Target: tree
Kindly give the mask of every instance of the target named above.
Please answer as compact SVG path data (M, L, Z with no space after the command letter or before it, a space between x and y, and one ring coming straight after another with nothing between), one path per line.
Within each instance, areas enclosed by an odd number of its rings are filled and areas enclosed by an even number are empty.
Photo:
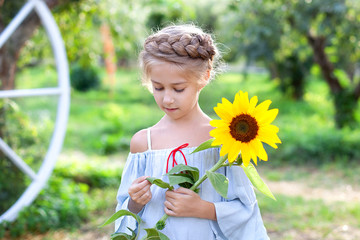
M299 82L299 80L295 81L294 77L307 74L310 65L309 56L320 67L322 75L328 86L332 95L336 113L335 118L336 126L340 128L353 125L356 121L354 112L360 97L360 78L355 76L355 67L360 57L360 50L359 46L360 38L358 32L360 28L360 5L351 0L325 0L321 1L303 0L258 0L254 1L242 0L232 4L231 8L235 10L239 17L234 17L233 25L239 36L235 43L239 50L237 55L241 54L245 55L248 61L261 61L268 67L273 76L279 76L278 71L281 70L281 66L285 66L287 70L295 70L292 82ZM345 72L347 77L340 77L340 71Z
M0 49L0 70L1 90L11 90L15 88L15 77L19 55L25 44L35 31L40 25L40 19L33 10L7 41ZM13 147L21 144L30 145L36 145L36 135L32 135L28 125L28 119L22 114L15 111L10 101L2 99L0 102L0 138L5 139L9 146ZM0 214L6 210L13 201L17 199L17 195L22 192L26 181L24 174L19 171L16 167L7 160L2 152L0 152L0 168L2 172L0 182ZM4 30L26 1L22 0L13 1L11 0L4 0L0 2L0 33ZM44 0L50 9L64 10L70 6L71 0ZM14 121L21 121L22 125L21 128L17 127L13 129L5 124ZM34 160L38 157L33 154ZM15 134L14 138L10 133Z
M16 64L19 57L20 52L24 46L27 40L33 35L35 30L40 26L40 20L36 13L33 11L23 22L7 41L0 49L0 68L1 90L10 90L15 88L15 82ZM4 0L0 2L1 11L0 16L0 32L2 32L12 19L17 13L26 1L24 0L10 1L12 0ZM67 8L71 0L50 0L45 0L45 2L51 10L57 7L57 10L63 10ZM71 2L79 2L79 0L73 0Z

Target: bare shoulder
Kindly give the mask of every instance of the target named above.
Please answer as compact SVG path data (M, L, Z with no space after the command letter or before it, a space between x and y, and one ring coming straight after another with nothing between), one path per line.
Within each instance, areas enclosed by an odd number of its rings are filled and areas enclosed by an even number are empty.
M198 126L197 131L197 135L198 141L202 142L201 143L208 140L212 138L210 135L210 131L214 129L214 127L209 124L211 123L209 123L211 119L206 119L208 120L204 121Z
M133 153L137 153L146 151L148 147L147 144L147 130L145 129L143 129L134 134L134 135L131 140L130 145L130 152Z

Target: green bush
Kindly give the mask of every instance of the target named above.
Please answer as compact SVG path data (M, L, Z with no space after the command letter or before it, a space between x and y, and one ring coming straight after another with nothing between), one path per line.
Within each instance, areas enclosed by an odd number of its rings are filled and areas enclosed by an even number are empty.
M74 228L78 226L88 217L90 206L88 197L86 194L88 190L88 185L76 183L68 179L54 177L50 179L47 189L43 189L33 204L23 210L14 222L4 222L0 224L0 238L3 238L7 234L14 238L22 235L27 232L45 232L51 229L64 228Z
M91 188L117 187L118 187L120 183L122 169L119 167L108 166L104 163L83 161L70 160L63 163L58 163L54 171L55 175L63 178L70 179L74 181L79 183L83 183L87 184Z
M0 117L1 121L0 126L0 136L30 167L35 170L39 168L41 161L45 155L47 147L46 140L46 134L49 130L45 122L42 127L37 127L31 120L20 108L16 102L9 100L2 100L0 103ZM0 167L1 171L0 178L0 214L6 211L20 196L25 189L28 183L24 173L17 168L1 151L0 153Z
M290 132L285 132L282 136L282 140L283 144L279 145L279 149L276 150L268 149L272 160L279 163L284 162L295 164L313 164L317 165L330 162L340 161L345 163L346 162L356 161L360 159L360 150L359 146L360 138L360 129L354 130L340 130L333 128L317 128L315 132L309 131L302 132L300 138L297 132L296 136Z
M93 140L93 146L97 149L100 154L108 155L129 148L129 144L130 140L124 137L124 120L126 113L123 108L116 104L112 103L107 103L109 104L104 105L100 113L102 120L104 124L100 129L99 137Z
M76 90L84 92L89 90L98 88L100 85L100 79L96 70L92 67L88 66L88 67L81 66L78 64L76 64L71 67L70 76L71 86Z

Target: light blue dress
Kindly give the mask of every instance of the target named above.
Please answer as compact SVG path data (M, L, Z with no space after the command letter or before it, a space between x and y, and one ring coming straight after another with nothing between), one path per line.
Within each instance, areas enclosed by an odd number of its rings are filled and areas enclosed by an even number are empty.
M214 203L216 211L217 221L195 218L169 217L166 222L166 227L161 231L172 240L207 240L218 239L241 240L268 240L269 238L265 229L253 188L250 182L241 167L234 166L220 168L218 172L224 174L229 179L228 198L226 199L220 196L214 189L209 180L205 180L200 186L201 188L199 194L202 199ZM167 158L173 149L151 150L150 131L148 131L148 150L141 153L130 153L124 168L121 182L117 197L118 204L116 210L124 209L128 210L127 206L129 201L128 188L135 179L141 176L149 176L160 178L164 181L168 182L166 171ZM140 227L140 240L145 234L144 228L153 228L158 220L164 215L165 190L155 185L151 186L152 197L151 201L142 209L139 215L143 221ZM218 161L219 157L219 148L213 148L191 154L195 147L181 149L185 156L188 165L198 168L200 172L200 177ZM130 233L127 227L137 231L138 227L135 220L131 217L126 216L119 219L115 222L115 231ZM178 164L185 162L181 153L176 152L176 160ZM171 169L172 161L170 161L169 170Z

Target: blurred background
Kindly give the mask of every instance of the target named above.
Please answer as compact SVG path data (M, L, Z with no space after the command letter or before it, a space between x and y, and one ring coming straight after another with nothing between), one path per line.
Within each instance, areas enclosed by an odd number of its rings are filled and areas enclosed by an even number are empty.
M217 118L212 108L224 97L231 101L238 90L248 91L250 96L258 96L260 102L269 99L273 100L270 108L279 108L279 114L274 124L280 127L279 137L283 142L277 150L266 148L270 161L259 163L257 168L277 199L277 202L257 194L265 225L271 239L312 240L326 239L343 240L360 239L360 124L360 2L356 0L199 0L46 0L60 29L65 45L70 68L71 89L71 104L66 136L61 154L47 185L32 204L21 212L14 223L0 223L0 239L108 239L114 227L97 228L115 211L117 189L121 180L121 173L128 153L131 136L137 131L156 123L163 115L148 91L141 86L137 58L144 39L152 31L172 23L194 23L213 35L222 53L225 66L223 72L204 89L200 97L200 106L210 117ZM13 35L0 50L0 66L1 90L43 88L57 86L57 75L52 50L45 31L34 13L24 21L17 35ZM58 97L0 99L0 135L34 171L38 170L45 156L54 127ZM13 205L31 181L10 162L4 154L0 153L0 215ZM26 1L0 0L0 32L4 29Z

